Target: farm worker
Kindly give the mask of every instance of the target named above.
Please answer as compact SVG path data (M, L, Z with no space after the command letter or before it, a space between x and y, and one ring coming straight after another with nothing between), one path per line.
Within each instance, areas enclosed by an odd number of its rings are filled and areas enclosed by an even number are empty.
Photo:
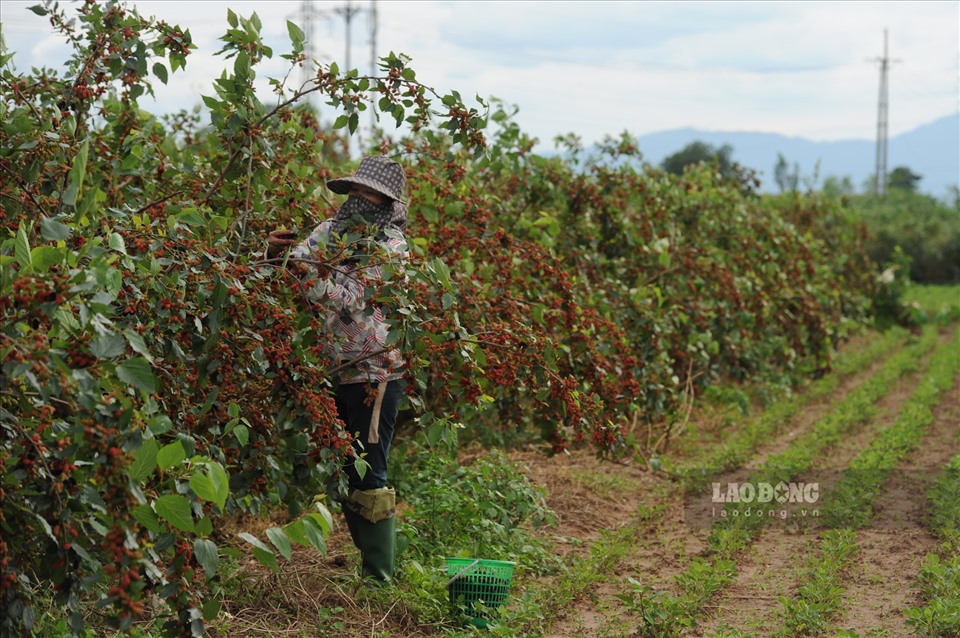
M362 477L353 462L346 466L349 488L345 498L341 498L344 517L354 543L361 553L361 574L378 582L389 582L393 576L396 544L396 501L394 489L387 486L387 462L400 402L404 394L402 383L403 359L398 349L385 349L388 327L381 308L367 303L362 279L371 284L383 278L380 266L373 263L362 264L348 258L327 277L319 277L315 269L301 262L294 262L294 269L304 280L307 300L312 304L320 303L329 309L325 325L333 338L339 362L352 364L335 380L335 399L338 415L355 438L353 445L358 457L362 454L369 466ZM370 156L362 159L355 175L328 181L326 186L335 193L349 195L334 217L319 224L306 239L292 249L291 258L310 259L315 247L325 245L332 235L365 232L394 256L406 258L405 236L407 212L403 194L406 179L403 166L385 156ZM276 255L297 242L290 231L274 230L268 237L268 254Z

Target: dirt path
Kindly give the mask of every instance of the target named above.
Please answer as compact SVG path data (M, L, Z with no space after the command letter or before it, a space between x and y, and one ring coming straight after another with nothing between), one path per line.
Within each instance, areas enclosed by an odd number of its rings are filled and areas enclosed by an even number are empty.
M547 505L558 514L558 527L550 532L556 537L558 550L561 555L585 553L591 543L599 539L601 531L618 529L630 522L638 507L655 505L654 488L663 482L635 462L614 462L597 459L591 450L582 449L550 457L535 449L510 453L510 460L524 467L529 479L547 491Z
M818 540L818 534L813 530L793 532L774 522L766 528L737 562L738 575L734 583L721 594L715 612L703 620L699 630L688 635L695 636L711 636L719 630L738 629L753 634L775 626L781 610L777 597L782 596L792 597L797 588L801 585L802 571L806 561ZM839 445L833 447L817 460L809 476L820 483L820 495L828 495L840 473L833 468L844 468L870 441L877 433L894 422L920 376L918 371L900 381L892 392L875 404L876 416L858 427Z
M937 473L960 448L960 377L944 396L934 411L934 419L922 440L884 484L880 496L875 503L875 514L871 527L857 531L857 540L861 549L860 558L848 584L845 599L848 610L838 626L856 629L861 635L881 635L895 637L914 635L904 624L903 610L920 603L914 587L915 579L927 553L936 551L940 543L924 526L927 504L926 496Z
M730 632L738 630L752 636L767 635L780 611L779 597L790 596L801 583L804 561L815 549L816 535L809 532L797 532L774 526L765 528L737 562L738 578L723 592L710 616L700 622L697 630L686 635L693 636L713 636L718 632Z
M625 609L618 596L631 594L634 587L628 578L659 591L667 591L676 595L678 588L674 578L683 571L693 557L703 554L708 533L707 529L692 529L684 524L682 502L675 500L666 505L659 525L650 528L647 534L636 537L630 551L605 578L583 593L576 607L563 610L552 625L547 638L591 638L597 636L633 636L637 625L637 619Z
M821 457L814 461L811 472L824 471L827 479L820 487L820 495L828 495L832 483L848 466L851 460L866 449L879 432L893 425L905 404L922 378L932 353L926 353L917 370L906 375L897 382L887 395L874 404L874 415L865 422L856 424L838 444L833 446Z
M548 636L630 636L636 631L637 622L616 597L631 591L628 576L657 590L679 593L675 577L686 569L694 557L707 554L708 528L692 526L684 522L683 495L676 490L665 504L663 523L650 538L638 538L630 554L622 559L606 578L582 592L576 605L561 611ZM790 593L796 578L788 568L795 564L809 541L801 535L775 529L762 535L745 557L728 600L735 601L736 613L743 614L747 607L755 607L752 616L761 617L776 604L776 596ZM536 461L532 478L548 488L550 505L563 514L559 536L578 533L580 538L595 542L604 521L591 515L599 508L612 519L608 523L621 522L628 512L621 499L636 503L639 493L584 493L584 473L608 468L584 466L584 459L575 459L572 475L566 466L571 459L561 459L562 466L554 468ZM862 371L843 380L833 392L804 406L788 425L789 429L759 451L749 465L757 466L769 455L785 448L796 438L811 429L829 410L838 399L860 386L884 365L879 359ZM635 487L648 489L663 482L635 466L633 474L627 473L628 480L640 481ZM605 481L612 486L616 479L607 475ZM575 499L579 509L569 507L571 499ZM767 592L757 597L753 595L759 588ZM730 474L745 475L746 468ZM597 484L598 476L585 482ZM577 549L584 553L588 548L584 545Z
M559 523L554 533L556 550L567 562L588 556L591 548L606 541L605 533L620 530L635 521L639 510L662 506L669 486L664 479L656 476L637 463L615 463L599 460L589 450L577 450L568 455L545 458L538 452L512 454L510 459L527 464L530 479L546 488L548 505L558 513ZM617 561L601 579L578 593L572 603L559 610L547 635L556 637L593 636L606 624L611 604L616 595L628 592L626 577L634 574L635 561L632 555ZM657 558L679 551L678 544L683 540L682 508L679 503L667 502L665 508L645 530L630 541L632 552L647 556L650 562L643 561L644 565L657 564ZM668 565L663 565L651 574L661 583L669 582ZM673 559L673 564L679 570L679 560Z

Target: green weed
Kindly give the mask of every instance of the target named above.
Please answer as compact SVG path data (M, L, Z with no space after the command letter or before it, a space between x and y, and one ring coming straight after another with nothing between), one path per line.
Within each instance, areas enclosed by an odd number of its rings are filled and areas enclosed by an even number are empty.
M642 638L678 638L682 631L696 626L696 621L690 616L689 602L684 596L676 597L668 592L651 588L631 578L632 592L618 596L628 610L634 613L639 619L636 635Z
M918 575L918 580L921 596L927 602L922 606L906 609L904 613L907 625L913 627L917 635L923 638L944 638L960 635L960 453L951 460L942 476L936 482L930 493L932 530L944 541L941 549L944 559L935 554L928 555Z

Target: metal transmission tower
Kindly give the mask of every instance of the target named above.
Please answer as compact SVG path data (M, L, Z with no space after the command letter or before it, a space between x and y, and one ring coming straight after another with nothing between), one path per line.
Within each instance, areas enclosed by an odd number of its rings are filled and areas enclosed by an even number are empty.
M370 23L370 31L371 61L370 59L371 74L375 74L377 70L377 35L378 25L377 0L371 0L369 9Z
M315 21L317 18L324 17L325 13L316 9L313 0L302 0L300 9L297 18L304 34L304 53L306 57L301 73L301 79L302 85L306 85L315 75L314 61L315 61L317 54L315 47ZM308 100L312 100L312 94L308 96Z
M376 53L377 16L376 1L372 2L370 9L364 9L358 6L353 5L351 1L347 0L344 6L333 9L334 13L343 17L345 22L346 36L346 46L344 64L344 70L348 72L351 68L350 62L351 56L351 24L353 17L361 13L368 12L370 16L371 52L371 63L372 67L370 73L375 75L376 69ZM348 149L349 147L349 137L348 139Z
M351 22L353 17L363 11L360 7L356 7L348 0L344 6L333 9L333 12L344 17L346 30L346 48L344 64L346 72L350 70L351 42Z
M317 10L315 0L301 0L300 9L296 15L296 19L304 34L304 53L307 59L301 72L301 83L306 86L315 76L316 71L314 65L317 55L315 44L315 25L318 18L327 18L330 12L343 17L345 22L346 35L345 56L342 67L343 72L350 71L351 49L351 35L353 18L360 13L368 12L370 16L371 62L372 67L371 74L375 73L376 66L377 9L375 0L372 0L370 9L364 9L355 5L349 0L343 6L327 11ZM313 94L307 96L312 104ZM346 143L349 150L349 137Z
M891 63L888 54L888 31L884 29L884 48L883 57L874 60L880 64L881 74L879 92L876 159L876 192L878 196L885 197L887 192L887 183L888 179L887 168L888 122L888 108L889 104L888 93L888 73Z
M371 75L376 75L377 71L377 35L378 25L377 0L371 0L369 12L370 42L370 71ZM377 121L376 111L376 104L371 103L370 114L370 127L372 136L375 129Z

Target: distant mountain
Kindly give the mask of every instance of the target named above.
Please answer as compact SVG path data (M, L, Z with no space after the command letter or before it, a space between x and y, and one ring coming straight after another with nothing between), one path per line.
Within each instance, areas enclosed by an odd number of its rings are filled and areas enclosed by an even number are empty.
M858 192L862 191L864 184L875 172L876 140L852 140L819 142L776 134L744 132L718 132L684 128L640 136L638 142L645 162L656 165L694 141L701 141L718 148L725 144L732 146L732 160L757 171L764 191L773 192L778 190L773 175L779 153L783 155L791 169L797 164L800 169L801 180L811 178L818 170L819 186L827 176L849 177ZM888 171L903 165L922 177L918 185L920 191L942 199L949 194L949 187L960 185L960 112L940 119L889 139L888 146Z

